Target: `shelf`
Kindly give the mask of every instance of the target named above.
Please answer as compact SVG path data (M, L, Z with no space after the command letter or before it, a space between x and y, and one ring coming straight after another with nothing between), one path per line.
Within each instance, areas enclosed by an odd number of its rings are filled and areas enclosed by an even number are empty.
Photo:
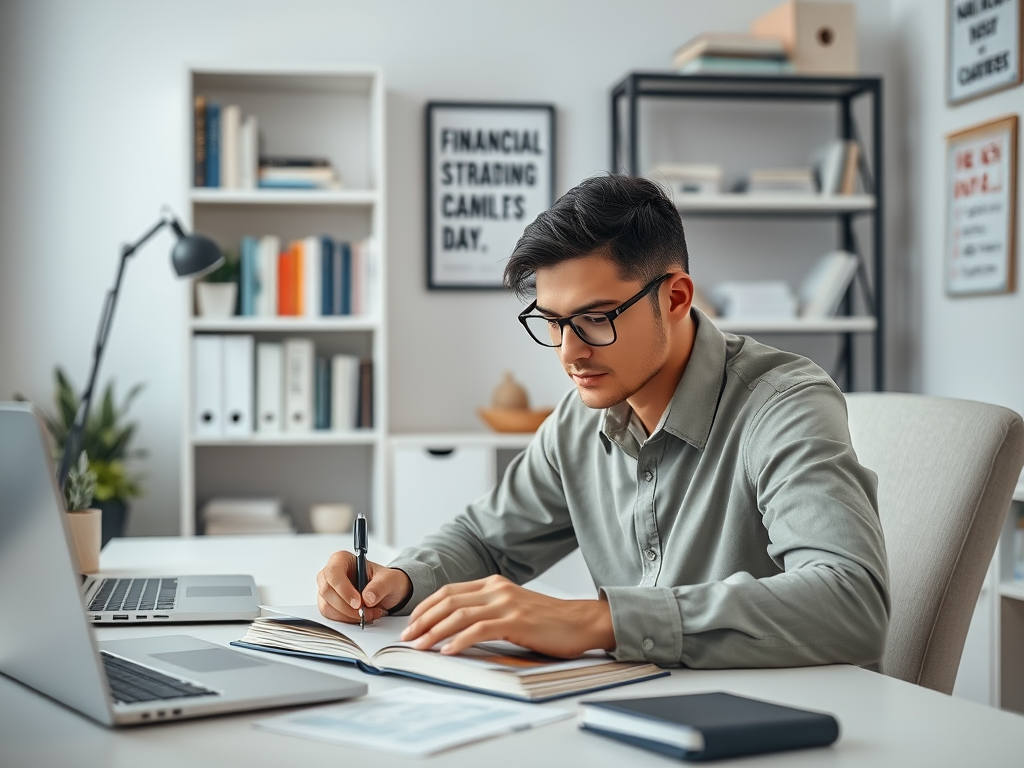
M675 98L744 99L824 100L848 99L866 92L879 90L881 81L878 76L852 77L784 75L719 75L715 74L685 75L672 72L635 72L625 77L613 87L613 95L626 95L631 84L638 96Z
M873 195L838 195L832 196L810 195L725 193L724 193L681 197L676 200L676 208L684 215L718 215L751 214L807 216L828 216L842 214L865 213L874 211L876 203Z
M192 188L189 193L191 202L198 205L283 205L306 206L341 206L364 207L375 205L380 201L377 191L367 190L274 190L268 189L242 190L211 188Z
M305 433L255 434L251 437L233 438L222 437L214 438L202 438L192 437L190 441L194 447L248 447L321 446L373 445L381 438L380 433L375 430L361 430L349 432L320 431Z
M499 449L521 449L526 447L537 433L510 433L484 432L449 433L415 433L393 434L389 439L393 447L430 447L439 448L450 447L481 446L492 447Z
M325 332L352 331L373 331L379 329L379 320L373 316L343 316L339 317L280 317L268 318L254 317L212 318L192 317L189 325L193 331L208 332Z
M1024 582L1018 581L1002 581L999 585L999 594L1003 597L1017 600L1024 601Z
M771 320L743 320L724 318L711 318L712 322L723 332L759 334L773 333L788 334L815 334L875 332L877 325L876 318L869 316L852 316L815 319Z

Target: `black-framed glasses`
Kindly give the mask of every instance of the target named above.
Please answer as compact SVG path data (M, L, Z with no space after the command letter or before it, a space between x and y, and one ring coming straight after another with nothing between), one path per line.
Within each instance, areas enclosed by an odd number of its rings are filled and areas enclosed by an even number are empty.
M608 346L615 342L617 338L613 320L620 315L656 288L672 274L670 273L661 276L650 282L636 294L613 310L606 312L583 312L560 318L530 313L536 309L536 299L517 317L530 336L541 346L557 348L561 346L565 326L569 325L580 339L589 346Z

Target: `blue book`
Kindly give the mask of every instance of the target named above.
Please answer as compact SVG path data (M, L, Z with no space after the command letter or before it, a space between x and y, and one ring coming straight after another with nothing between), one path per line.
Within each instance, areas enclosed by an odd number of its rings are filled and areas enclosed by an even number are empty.
M331 362L328 358L317 358L315 364L314 426L315 430L329 430L331 425L330 412L331 382L330 370Z
M257 273L259 266L259 247L258 242L255 238L246 236L241 240L240 255L240 316L255 316L258 292L258 280Z
M337 314L334 310L334 263L335 249L333 240L327 236L321 236L321 267L322 271L321 280L321 315L326 316Z
M206 138L207 142L206 163L206 187L220 187L221 119L221 106L216 103L208 103L206 113Z
M258 183L258 188L277 189L315 190L321 188L317 183L303 180L260 179Z
M340 254L339 296L340 300L339 314L344 315L351 315L352 280L352 269L351 248L349 243L340 241L338 245Z

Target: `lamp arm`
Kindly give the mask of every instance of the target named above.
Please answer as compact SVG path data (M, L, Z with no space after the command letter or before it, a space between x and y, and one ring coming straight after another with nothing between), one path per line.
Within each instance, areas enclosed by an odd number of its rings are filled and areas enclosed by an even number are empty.
M73 462L77 461L81 446L82 438L89 414L99 367L106 344L127 261L138 249L165 226L171 226L179 237L183 235L181 227L172 215L166 212L162 219L133 243L123 245L114 285L107 293L101 314L93 351L92 365L88 381L73 422L66 436L62 458L57 477L58 486L63 496L68 475Z

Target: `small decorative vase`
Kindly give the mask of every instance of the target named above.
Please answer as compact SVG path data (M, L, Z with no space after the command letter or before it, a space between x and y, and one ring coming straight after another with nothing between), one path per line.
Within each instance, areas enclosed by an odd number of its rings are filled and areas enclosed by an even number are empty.
M493 392L492 403L493 408L524 409L529 409L528 397L524 388L515 380L510 372L506 371L502 380Z
M196 302L199 316L211 318L227 318L234 315L237 302L237 295L238 287L236 283L220 283L198 282L196 286Z
M101 510L97 508L68 512L67 517L80 570L84 574L96 573L99 569L99 555L101 548Z

